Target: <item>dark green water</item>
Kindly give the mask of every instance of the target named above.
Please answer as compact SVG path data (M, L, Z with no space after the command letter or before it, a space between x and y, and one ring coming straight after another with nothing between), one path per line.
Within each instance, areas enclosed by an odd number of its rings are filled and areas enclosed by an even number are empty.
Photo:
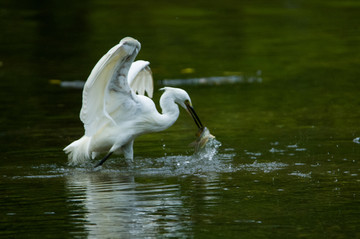
M163 237L184 238L360 238L360 139L360 96L360 2L351 0L341 1L225 1L220 2L194 1L190 3L162 1L82 1L4 1L0 2L0 110L0 238L151 238ZM201 156L194 156L188 144L194 140L195 126L184 110L175 125L163 133L141 136L135 143L135 163L128 166L121 157L114 157L100 170L69 167L62 148L83 134L83 128L78 116L81 105L81 90L64 88L48 83L53 79L65 81L85 80L98 59L124 36L136 37L143 45L138 59L150 60L155 80L200 78L217 76L240 75L245 79L244 83L216 85L179 85L188 92L199 115L218 140ZM262 81L251 82L260 72ZM158 101L161 92L156 91L154 99Z

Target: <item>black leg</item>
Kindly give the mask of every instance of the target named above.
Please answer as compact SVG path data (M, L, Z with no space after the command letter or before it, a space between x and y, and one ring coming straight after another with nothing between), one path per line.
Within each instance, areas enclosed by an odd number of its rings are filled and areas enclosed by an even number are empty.
M112 154L114 152L109 152L98 164L93 168L95 168L102 165Z

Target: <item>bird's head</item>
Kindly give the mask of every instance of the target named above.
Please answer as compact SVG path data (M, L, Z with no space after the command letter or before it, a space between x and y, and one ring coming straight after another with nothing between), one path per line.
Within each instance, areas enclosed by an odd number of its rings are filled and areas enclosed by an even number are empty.
M164 90L164 91L172 96L174 100L174 102L178 104L184 108L191 116L195 122L198 128L202 130L203 126L193 107L192 106L191 100L187 92L186 91L179 88L167 87L165 87L160 90Z

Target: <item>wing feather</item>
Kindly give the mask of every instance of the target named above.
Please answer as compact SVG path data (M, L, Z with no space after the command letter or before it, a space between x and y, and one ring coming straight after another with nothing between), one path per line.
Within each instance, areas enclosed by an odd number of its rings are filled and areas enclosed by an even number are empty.
M154 87L153 84L153 79L151 70L149 66L150 63L147 61L139 60L134 62L131 66L129 70L128 78L128 82L133 91L141 95L145 95L145 91L149 97L152 98L153 94Z
M115 97L123 102L135 100L132 96L133 92L131 90L127 80L127 76L130 66L140 49L140 43L132 38L124 38L121 42L109 50L96 64L86 82L83 91L83 98L82 107L80 113L80 120L84 123L85 135L90 136L94 134L111 120L115 125L116 123L110 113L115 109L114 104L122 102L115 102L111 99Z

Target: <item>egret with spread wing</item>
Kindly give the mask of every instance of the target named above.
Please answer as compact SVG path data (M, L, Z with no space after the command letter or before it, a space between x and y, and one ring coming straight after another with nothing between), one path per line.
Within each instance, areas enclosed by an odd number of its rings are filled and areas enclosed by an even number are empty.
M111 49L98 61L87 80L84 87L83 92L82 106L80 114L80 119L84 124L85 132L84 136L68 145L64 150L68 155L70 165L82 164L88 160L93 159L101 153L108 153L96 166L102 165L108 158L111 154L116 153L123 154L126 159L133 160L133 143L136 137L146 133L162 131L168 128L175 123L179 115L179 105L186 109L190 114L194 120L198 128L204 128L192 107L190 96L184 90L177 88L165 87L161 90L165 90L160 99L160 106L163 113L158 112L153 101L151 99L153 92L153 83L152 74L147 61L134 61L141 47L140 43L136 40L127 36ZM149 97L145 96L146 92Z

